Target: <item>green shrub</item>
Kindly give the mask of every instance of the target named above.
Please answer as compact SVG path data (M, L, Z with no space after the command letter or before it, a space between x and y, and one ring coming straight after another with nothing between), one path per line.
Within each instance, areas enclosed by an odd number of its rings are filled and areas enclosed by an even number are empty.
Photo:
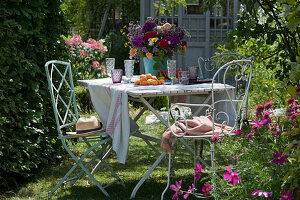
M92 103L91 105L90 99L86 90L84 86L77 86L74 88L76 96L77 104L79 106L79 110L86 113L91 113L93 110Z
M60 56L64 53L63 43L59 39L61 34L64 34L64 30L67 30L59 8L61 1L57 0L47 1L48 0L25 1L19 0L9 1L5 0L1 1L0 14L0 95L1 100L0 107L0 187L2 189L15 185L21 181L20 177L25 178L31 175L33 169L37 169L43 164L48 164L59 158L61 147L61 143L56 139L57 135L53 113L44 66L46 61L56 59L64 59Z

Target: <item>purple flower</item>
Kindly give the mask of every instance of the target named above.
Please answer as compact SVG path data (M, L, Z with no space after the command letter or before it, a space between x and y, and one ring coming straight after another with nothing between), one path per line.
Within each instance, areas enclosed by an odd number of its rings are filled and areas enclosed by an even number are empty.
M201 164L196 164L196 168L194 168L195 175L195 179L196 181L200 180L201 175L199 174L202 172L202 168Z
M284 191L284 195L279 199L282 200L294 200L292 199L293 195L292 191Z
M143 47L142 43L144 42L143 38L141 37L136 37L132 42L133 46L138 47Z
M290 98L287 102L287 105L291 105L295 104L296 100L294 98Z
M242 134L242 130L237 130L233 132L235 133L234 134L238 135Z
M259 190L252 192L251 196L252 195L255 196L253 195L263 196L267 198L272 196L272 193L268 192L263 192Z
M202 187L202 191L204 192L206 197L210 195L209 194L211 191L211 185L210 184L206 184L205 182L204 187Z
M179 183L176 181L176 185L171 185L170 188L171 190L175 191L175 193L172 198L172 200L178 200L178 197L183 194L183 191L181 189L182 180L180 180Z
M148 52L147 48L146 47L142 47L141 51L145 53Z
M228 180L229 181L234 185L236 185L236 183L239 184L241 183L240 178L238 176L239 174L235 172L233 172L231 168L227 167L226 166L227 173L225 173L223 174L224 178L224 180Z
M156 47L153 48L153 53L156 53L160 50Z
M271 109L274 103L273 101L271 101L267 102L264 106L265 111L266 110Z
M277 164L283 165L283 163L287 162L287 160L288 156L284 155L286 156L282 156L283 152L281 151L282 152L278 152L276 151L273 155L274 159L275 160L271 161Z
M180 39L181 40L182 40L184 36L184 33L181 29L179 37Z
M194 191L195 187L195 186L193 183L191 187L190 185L189 188L187 192L184 196L184 199L187 199L190 194Z
M167 36L163 39L167 39L166 40L171 42L171 45L175 45L179 43L180 40L179 39L176 35L172 36Z
M156 28L156 24L152 22L146 22L143 28L142 29L144 32L145 33L152 30L155 26Z

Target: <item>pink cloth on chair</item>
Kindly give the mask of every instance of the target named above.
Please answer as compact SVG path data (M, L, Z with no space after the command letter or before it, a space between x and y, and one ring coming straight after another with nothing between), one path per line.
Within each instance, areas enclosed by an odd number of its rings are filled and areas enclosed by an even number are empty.
M186 135L193 136L211 136L211 138L213 133L212 130L212 125L213 125L211 116L201 116L199 117L194 117L191 119L187 119L187 124L188 126ZM161 143L161 147L164 151L169 152L171 152L171 145L175 138L170 129L168 128L163 134L163 138ZM178 134L176 135L181 135L185 132L186 128L184 120L179 120L179 124L176 126L174 123L171 127L174 133ZM227 133L231 131L232 127L225 125L221 128L222 124L214 123L214 134L219 134L223 133Z

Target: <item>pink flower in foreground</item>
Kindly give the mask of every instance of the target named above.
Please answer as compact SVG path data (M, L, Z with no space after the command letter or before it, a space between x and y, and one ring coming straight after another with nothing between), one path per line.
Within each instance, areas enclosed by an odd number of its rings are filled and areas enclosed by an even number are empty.
M175 191L175 193L172 198L172 200L178 200L178 197L183 194L183 191L181 189L182 180L180 180L179 183L176 181L176 185L172 185L170 186L171 190Z
M271 114L273 113L270 112L265 112L263 118L265 119L269 119Z
M204 192L206 197L210 195L209 194L211 191L211 185L210 184L206 184L205 182L204 187L202 187L202 191Z
M281 151L282 152L278 152L276 151L273 155L274 159L275 160L271 161L277 164L283 165L283 163L287 162L287 160L288 156L284 155L286 156L282 156L283 152Z
M235 133L234 134L238 135L242 134L242 130L237 130L233 132Z
M271 109L274 103L273 101L271 101L267 102L264 106L265 111L266 110Z
M219 138L219 134L215 134L212 138L212 141L215 145L216 143L217 142Z
M184 199L187 199L190 194L194 191L195 187L195 186L193 183L191 187L190 185L189 188L187 192L184 196Z
M196 181L200 180L201 174L200 173L202 172L202 168L201 164L196 164L196 168L194 168L195 175L195 179Z
M259 190L252 192L251 196L252 195L255 196L253 195L263 196L267 198L271 197L272 195L272 193L268 192L263 192Z
M293 195L292 191L284 191L284 195L279 199L282 200L293 200L292 197L293 199Z
M296 100L294 98L290 98L287 102L287 105L291 105L295 104Z
M251 132L252 133L250 133L246 136L246 140L247 140L255 134Z
M226 166L226 170L229 172L223 174L224 178L224 180L228 180L229 181L234 185L236 185L236 183L239 184L241 183L240 178L238 176L239 174L235 172L233 172L231 168L227 167Z

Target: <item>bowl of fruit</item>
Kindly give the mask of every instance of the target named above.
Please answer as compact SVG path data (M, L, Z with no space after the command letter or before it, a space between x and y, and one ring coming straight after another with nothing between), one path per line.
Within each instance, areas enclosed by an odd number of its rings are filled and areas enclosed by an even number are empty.
M134 83L135 85L140 86L157 85L163 85L165 82L163 78L158 78L150 73L146 75L144 74L140 75L139 79L136 79Z

